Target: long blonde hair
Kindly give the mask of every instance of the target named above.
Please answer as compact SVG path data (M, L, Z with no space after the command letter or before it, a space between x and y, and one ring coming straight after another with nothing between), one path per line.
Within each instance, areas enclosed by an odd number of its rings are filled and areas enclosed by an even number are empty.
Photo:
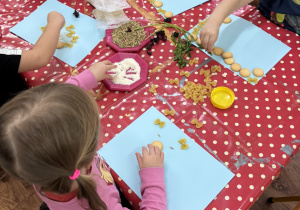
M48 191L62 194L70 192L72 182L68 177L73 175L75 169L79 169L91 163L96 152L100 127L98 110L96 102L84 91L74 85L66 84L51 83L51 84L44 85L32 88L21 93L0 108L0 164L3 169L15 177L25 180L40 187L41 191ZM106 204L102 201L97 193L95 183L90 175L80 175L76 180L78 184L78 191L77 195L78 199L85 198L88 200L90 209L107 209Z

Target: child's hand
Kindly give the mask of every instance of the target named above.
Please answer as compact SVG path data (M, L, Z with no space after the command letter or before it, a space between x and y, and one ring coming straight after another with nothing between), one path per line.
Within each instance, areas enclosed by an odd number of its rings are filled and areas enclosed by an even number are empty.
M94 63L93 65L89 67L89 69L95 77L97 81L100 81L104 79L113 79L112 75L106 74L107 71L117 67L117 66L112 64L110 61L106 60L106 61Z
M149 152L149 154L147 148L145 147L142 148L142 156L138 153L136 153L137 160L139 165L140 169L151 167L159 167L163 168L164 166L164 153L156 146L154 146L150 144L148 144Z
M214 45L218 38L219 32L219 24L215 23L216 22L211 21L208 19L204 26L201 28L200 35L201 44L204 48L206 51L211 52L214 46Z
M50 24L57 26L58 27L59 27L60 30L64 25L65 23L65 19L61 13L55 11L51 11L53 12L48 13L47 20L47 24L51 25Z

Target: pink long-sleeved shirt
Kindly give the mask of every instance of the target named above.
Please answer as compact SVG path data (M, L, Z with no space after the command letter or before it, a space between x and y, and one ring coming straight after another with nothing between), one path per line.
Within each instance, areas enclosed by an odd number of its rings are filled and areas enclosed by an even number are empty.
M141 189L142 199L140 209L143 210L167 210L167 201L165 188L164 175L164 168L156 167L147 168L141 169L139 173L141 180ZM107 210L117 210L126 209L128 208L123 208L121 204L119 203L120 197L119 193L115 185L107 183L108 178L104 179L105 175L110 175L109 171L105 170L101 161L99 157L95 157L92 166L91 175L97 175L93 177L95 181L98 194L100 198L104 201L107 206ZM82 207L88 207L88 202L86 199L82 199L79 201L76 197L69 201L65 202L60 202L52 200L46 197L40 192L39 192L35 186L35 189L40 198L46 203L51 210L80 210L85 209ZM97 86L97 82L94 76L89 70L85 70L80 74L74 77L69 78L66 83L72 84L80 87L85 90L89 90ZM103 170L106 171L104 175L102 174ZM102 167L102 170L99 169Z

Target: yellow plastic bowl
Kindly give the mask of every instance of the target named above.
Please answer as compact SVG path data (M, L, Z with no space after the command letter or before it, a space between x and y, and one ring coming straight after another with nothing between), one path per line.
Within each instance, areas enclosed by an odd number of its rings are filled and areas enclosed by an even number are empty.
M214 107L221 109L226 109L230 107L233 103L234 102L235 96L232 90L226 87L216 87L218 88L214 88L211 94L211 103L212 103Z

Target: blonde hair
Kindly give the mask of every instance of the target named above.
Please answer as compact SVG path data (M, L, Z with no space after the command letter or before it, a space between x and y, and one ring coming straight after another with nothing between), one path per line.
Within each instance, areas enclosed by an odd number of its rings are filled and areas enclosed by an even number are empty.
M62 194L70 192L72 182L68 177L73 175L75 169L79 169L91 163L97 150L98 139L100 127L99 117L97 104L86 92L75 86L70 84L62 84L53 83L32 88L21 93L0 108L0 164L4 170L16 177L27 181L40 187L41 191L48 191ZM80 175L76 180L78 184L78 191L77 195L78 199L85 198L88 200L90 209L107 209L105 203L102 201L97 193L95 183L90 175Z

